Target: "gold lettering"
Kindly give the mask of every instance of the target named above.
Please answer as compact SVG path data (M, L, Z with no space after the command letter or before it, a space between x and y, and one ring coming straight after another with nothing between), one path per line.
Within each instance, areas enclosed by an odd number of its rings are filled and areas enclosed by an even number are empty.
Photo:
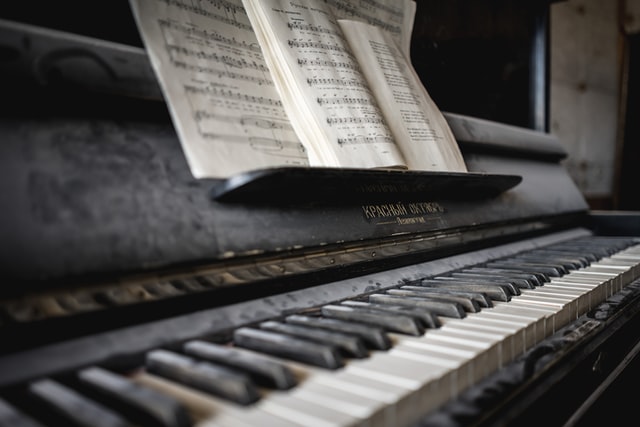
M426 221L422 215L437 215L445 212L445 209L439 204L435 202L418 202L405 204L401 202L396 203L388 203L369 205L361 205L363 215L366 220L370 220L378 218L393 218L399 224L408 224L425 223Z

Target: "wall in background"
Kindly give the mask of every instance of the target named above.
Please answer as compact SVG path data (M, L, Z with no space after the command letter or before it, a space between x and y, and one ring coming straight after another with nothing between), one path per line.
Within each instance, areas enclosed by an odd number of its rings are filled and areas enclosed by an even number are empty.
M628 100L629 72L629 33L640 29L640 0L569 0L552 4L550 18L550 132L558 137L569 153L565 165L593 208L620 208L619 192L625 146L633 143L625 139L625 122Z

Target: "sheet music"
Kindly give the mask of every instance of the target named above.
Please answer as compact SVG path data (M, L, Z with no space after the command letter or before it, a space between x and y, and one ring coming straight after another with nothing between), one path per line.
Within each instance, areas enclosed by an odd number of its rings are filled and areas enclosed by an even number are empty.
M257 168L286 165L308 165L307 154L291 126L264 60L256 38L240 0L131 0L131 5L152 63L156 71L192 173L196 178L213 177L224 177Z
M409 169L418 170L466 172L466 167L454 136L442 114L426 91L409 60L389 35L377 27L362 22L350 20L338 20L343 32L360 64L370 86L375 89L374 93L394 137L403 152Z
M324 0L329 6L337 19L342 19L359 20L380 28L390 35L402 48L404 53L409 57L410 44L416 9L415 1L411 0L359 0L356 2L352 0Z
M379 167L405 167L405 162L384 119L376 100L361 71L360 66L348 46L331 8L325 2L309 0L257 0L244 3L261 45L266 48L265 57L292 124L309 153L310 163L327 166L364 168Z

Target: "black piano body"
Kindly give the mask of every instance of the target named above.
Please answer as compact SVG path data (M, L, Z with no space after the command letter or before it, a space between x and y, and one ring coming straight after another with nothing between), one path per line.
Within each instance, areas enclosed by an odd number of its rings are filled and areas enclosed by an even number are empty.
M200 338L227 343L235 329L381 290L578 236L640 236L640 215L626 212L592 212L561 163L566 154L558 141L548 133L458 114L445 114L463 151L470 175L351 170L273 169L223 180L193 179L142 49L3 21L2 38L8 56L1 88L7 93L0 122L0 170L3 201L0 219L2 287L0 291L0 397L16 404L28 383L44 378L68 375L95 364L122 371L142 364L146 352ZM500 424L566 420L571 414L601 416L610 410L598 407L614 394L617 414L626 414L621 383L633 377L637 330L638 292L631 285L559 332L423 419L421 424ZM46 63L29 75L18 74L11 65L45 55L56 49L83 53L69 62ZM120 61L132 65L132 74L114 82L103 66ZM88 72L80 78L73 75L76 58ZM106 82L111 93L94 90Z

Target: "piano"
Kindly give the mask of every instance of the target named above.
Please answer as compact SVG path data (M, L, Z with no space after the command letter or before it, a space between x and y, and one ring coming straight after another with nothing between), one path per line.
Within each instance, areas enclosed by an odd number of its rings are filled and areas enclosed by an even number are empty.
M637 212L593 212L561 163L567 154L557 139L545 131L457 113L445 113L469 167L469 175L283 168L252 173L226 180L192 178L144 50L140 46L75 33L17 19L0 20L2 106L0 157L2 208L0 212L0 426L404 426L577 425L621 421L637 416L633 403L640 333L640 216Z

